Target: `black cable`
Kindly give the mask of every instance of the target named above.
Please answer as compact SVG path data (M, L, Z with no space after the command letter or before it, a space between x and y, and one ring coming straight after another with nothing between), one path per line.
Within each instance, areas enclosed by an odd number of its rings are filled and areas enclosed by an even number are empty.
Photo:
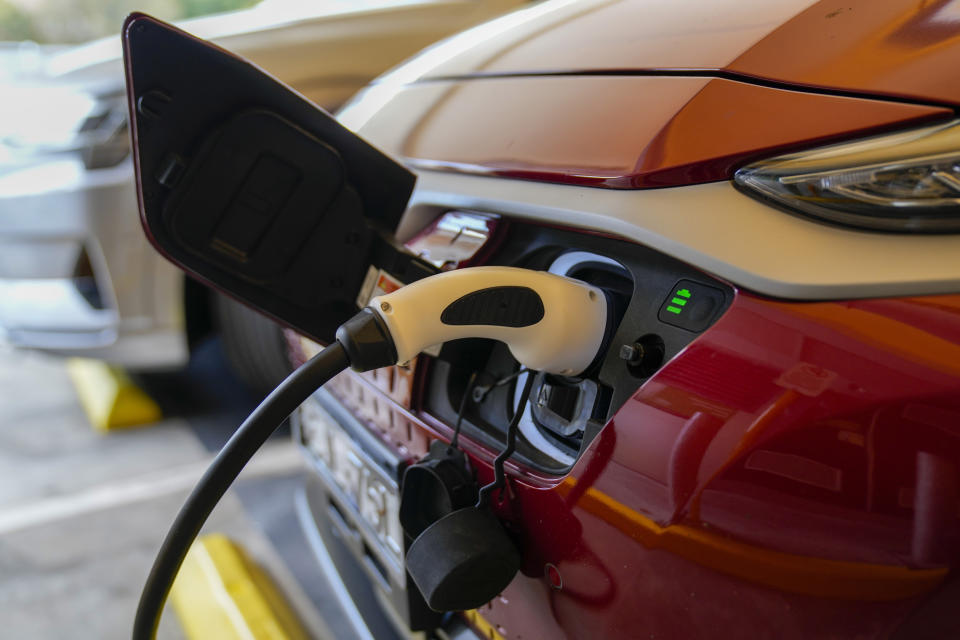
M520 369L504 377L497 380L493 383L488 385L482 385L476 386L472 394L474 402L479 403L484 401L488 393L493 389L508 383L530 370L526 367L521 367Z
M531 371L525 381L517 407L511 421L508 426L506 435L507 441L504 448L494 461L493 465L494 473L494 480L480 489L477 502L475 506L479 508L484 506L494 490L502 488L505 483L504 463L511 456L515 449L518 425L530 396L535 375Z
M471 397L477 377L477 372L473 371L470 376L466 388L462 397L452 438L450 442L450 447L454 449L458 448L458 440L462 425L463 418L467 404L468 399Z
M521 367L520 369L500 379L489 385L476 385L478 375L476 371L472 372L467 383L466 389L461 399L456 421L450 445L455 450L458 446L458 441L467 404L468 399L472 399L476 403L482 403L485 399L490 390L508 383L512 381L521 375L530 371L527 367Z
M135 618L132 636L133 640L153 640L171 586L189 548L213 509L246 464L278 426L305 400L317 389L350 364L345 348L338 342L334 342L292 373L273 391L269 394L241 425L215 458L182 507L161 546L142 592Z

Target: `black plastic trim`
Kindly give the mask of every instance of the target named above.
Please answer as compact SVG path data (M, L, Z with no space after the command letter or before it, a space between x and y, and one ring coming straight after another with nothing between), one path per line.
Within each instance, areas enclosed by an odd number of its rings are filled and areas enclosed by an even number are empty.
M543 303L538 293L529 287L515 286L500 286L487 288L469 293L449 304L441 314L441 323L448 325L485 325L518 328L535 325L543 319L545 311Z

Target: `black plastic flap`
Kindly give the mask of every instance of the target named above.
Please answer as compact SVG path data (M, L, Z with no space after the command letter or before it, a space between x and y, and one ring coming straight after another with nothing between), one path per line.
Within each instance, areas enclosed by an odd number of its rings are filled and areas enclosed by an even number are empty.
M390 271L406 283L432 273L433 268L398 249L391 236L411 194L415 178L409 171L337 123L330 115L247 61L149 16L133 13L124 24L123 43L141 218L146 232L156 249L189 273L315 339L330 342L337 327L355 313L358 294L370 265Z

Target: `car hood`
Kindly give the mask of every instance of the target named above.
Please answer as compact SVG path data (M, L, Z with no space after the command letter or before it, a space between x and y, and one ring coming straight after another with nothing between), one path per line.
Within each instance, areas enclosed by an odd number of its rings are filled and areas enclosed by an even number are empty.
M960 9L950 0L919 2L915 0L819 0L690 0L674 2L663 0L552 0L487 24L448 41L419 76L426 78L517 74L662 71L710 71L768 81L831 90L857 92L938 103L960 104L960 82L947 82L960 52Z
M936 73L940 50L922 55L923 41L921 23L939 14L925 5L892 0L881 10L865 2L848 2L841 9L826 1L788 0L778 3L706 0L673 4L654 0L553 0L479 26L435 46L385 76L341 113L342 122L415 167L613 188L641 188L673 186L726 179L741 165L770 155L953 117L953 90L960 104L960 83L942 82L951 76L945 68ZM901 36L891 36L890 23L897 23ZM925 59L935 66L920 74Z

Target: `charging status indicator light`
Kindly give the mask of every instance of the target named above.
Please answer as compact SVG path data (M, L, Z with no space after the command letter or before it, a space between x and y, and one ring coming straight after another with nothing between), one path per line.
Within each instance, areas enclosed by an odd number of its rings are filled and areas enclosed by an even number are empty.
M676 291L670 302L671 304L666 307L667 311L674 314L680 314L692 295L688 289L683 288Z
M692 331L701 331L707 327L724 305L725 297L723 291L711 286L689 280L682 280L675 285L662 303L659 314L659 321Z

